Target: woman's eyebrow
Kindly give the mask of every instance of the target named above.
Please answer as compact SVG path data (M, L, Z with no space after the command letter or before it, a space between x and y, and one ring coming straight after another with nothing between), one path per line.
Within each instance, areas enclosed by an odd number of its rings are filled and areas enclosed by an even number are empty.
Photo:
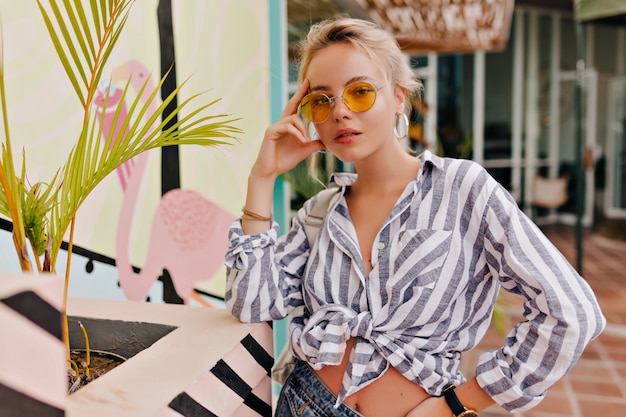
M363 81L373 82L373 78L372 80L371 77L365 76L356 76L348 80L344 86L344 87L353 83Z
M343 88L344 88L349 85L356 82L363 81L373 82L373 81L370 77L366 76L355 76L350 79L346 82L344 84ZM324 85L320 85L312 87L309 88L309 92L324 91L329 91L331 87Z
M309 92L324 91L328 91L329 89L329 87L328 86L320 85L318 86L310 87L309 90Z

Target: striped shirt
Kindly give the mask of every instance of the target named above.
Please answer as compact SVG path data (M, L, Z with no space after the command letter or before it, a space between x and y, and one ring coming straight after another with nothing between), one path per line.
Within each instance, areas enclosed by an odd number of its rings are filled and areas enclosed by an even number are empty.
M523 320L510 331L502 348L481 354L476 372L479 384L494 400L510 412L527 410L537 404L550 386L559 380L576 362L586 345L600 333L606 323L591 288L519 208L511 196L480 165L468 160L441 158L425 151L418 176L408 184L377 235L372 248L372 271L365 275L360 249L344 196L357 174L336 174L332 181L341 188L341 197L332 205L311 251L302 224L317 197L308 200L298 212L290 231L278 239L277 223L265 234L244 235L239 219L232 225L225 262L227 267L226 306L240 321L253 322L281 319L304 303L308 312L289 323L292 353L316 369L341 363L348 338L356 338L336 404L381 376L390 365L432 395L440 395L447 383L460 384L466 380L459 370L461 352L474 348L487 331L499 287L524 298Z

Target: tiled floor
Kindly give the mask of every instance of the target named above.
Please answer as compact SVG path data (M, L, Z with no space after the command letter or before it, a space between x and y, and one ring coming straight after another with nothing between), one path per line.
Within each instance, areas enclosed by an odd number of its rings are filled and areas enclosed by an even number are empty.
M552 387L545 399L538 406L527 412L514 414L515 417L623 417L626 413L626 243L606 240L585 230L583 244L582 259L583 275L595 291L608 322L606 330L588 346L579 361L566 377ZM546 234L573 265L577 264L575 229L570 226L550 226L543 229ZM487 348L499 346L503 336L493 329L478 347L465 360L467 366L471 367L478 354ZM512 416L498 406L494 406L480 413L484 417Z

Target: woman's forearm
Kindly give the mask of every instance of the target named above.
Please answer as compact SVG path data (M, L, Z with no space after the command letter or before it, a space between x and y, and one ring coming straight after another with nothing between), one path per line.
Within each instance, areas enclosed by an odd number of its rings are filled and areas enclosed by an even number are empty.
M242 228L245 234L252 234L265 232L270 229L272 222L272 212L273 194L275 178L261 178L251 174L248 179L248 186L246 199L244 208L247 213L242 215Z

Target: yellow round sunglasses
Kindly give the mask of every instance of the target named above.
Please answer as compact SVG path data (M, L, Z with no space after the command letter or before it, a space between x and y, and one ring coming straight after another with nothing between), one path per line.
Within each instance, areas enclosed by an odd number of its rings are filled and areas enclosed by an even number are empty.
M336 98L341 98L344 104L351 110L357 112L363 112L369 110L375 102L377 93L383 86L376 88L371 84L363 81L359 81L348 85L344 89L341 95L330 97L322 92L314 92L309 94L302 99L299 105L299 112L308 120L314 123L321 123L327 120L334 105Z

